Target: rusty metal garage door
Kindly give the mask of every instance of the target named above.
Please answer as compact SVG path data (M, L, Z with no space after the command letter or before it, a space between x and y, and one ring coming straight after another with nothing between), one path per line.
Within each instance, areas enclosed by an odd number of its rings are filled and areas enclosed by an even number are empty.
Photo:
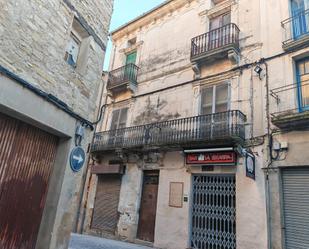
M34 249L36 242L45 202L49 179L54 162L58 139L55 137L39 129L0 113L0 249Z
M97 189L96 193L94 209L92 223L92 228L98 229L104 232L114 234L117 226L119 216L118 211L119 198L121 185L121 175L99 175L98 178Z

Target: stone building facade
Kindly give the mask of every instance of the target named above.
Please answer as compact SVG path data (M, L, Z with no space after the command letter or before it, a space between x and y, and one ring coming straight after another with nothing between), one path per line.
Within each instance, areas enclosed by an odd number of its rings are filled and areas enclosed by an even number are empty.
M1 202L0 213L1 221L0 248L33 248L56 249L67 248L71 232L76 229L77 218L86 170L86 166L79 170L70 165L70 152L79 146L87 154L89 145L92 141L95 122L97 120L103 85L102 74L109 27L113 6L113 0L84 1L68 0L9 1L0 0L0 132L1 136L0 169Z
M148 241L156 248L173 249L199 248L276 249L308 248L309 244L305 235L309 228L306 220L309 216L306 198L302 191L308 191L307 135L307 98L306 73L308 50L307 1L282 0L278 1L224 0L170 0L112 32L113 48L108 82L104 93L105 113L92 147L93 161L88 173L85 206L84 232L104 236L114 236L134 242Z

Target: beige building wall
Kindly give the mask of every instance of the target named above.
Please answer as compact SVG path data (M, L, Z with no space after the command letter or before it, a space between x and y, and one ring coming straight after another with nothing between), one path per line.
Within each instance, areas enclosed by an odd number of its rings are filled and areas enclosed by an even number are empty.
M251 248L256 249L282 249L282 230L280 208L280 178L278 169L266 170L270 163L268 133L277 128L270 122L272 113L297 105L295 92L283 93L282 100L279 105L274 97L269 96L271 89L295 83L295 59L301 58L309 52L308 47L291 52L285 53L282 46L284 36L281 22L290 16L290 5L288 0L264 0L260 1L244 0L227 0L214 7L210 1L188 1L174 0L116 30L112 35L114 47L110 65L110 71L125 65L125 54L137 50L137 64L140 68L137 89L133 94L127 92L110 99L100 131L109 130L113 110L126 106L129 110L126 127L159 121L145 115L150 111L157 113L163 119L184 118L200 114L201 90L203 86L226 82L230 83L230 110L242 110L246 117L246 144L256 156L256 182L245 176L245 165L243 157L239 157L236 168L216 167L213 174L227 173L236 174L237 222L237 249ZM190 247L190 201L192 173L202 173L198 167L190 167L184 163L184 158L180 151L165 153L161 162L154 165L135 163L128 164L129 169L123 177L122 187L119 206L120 216L117 232L119 237L134 241L138 224L138 214L141 191L138 189L141 185L143 169L155 168L160 170L160 177L154 245L159 248L177 249ZM240 54L237 62L227 59L221 59L200 65L200 77L194 73L190 59L191 38L208 31L209 19L231 8L231 21L240 28ZM274 140L288 143L289 147L286 158L282 161L272 163L273 167L301 165L308 165L306 156L298 157L307 151L307 134L303 132L294 132L278 135L274 133ZM169 192L169 182L180 181L184 183L184 195L189 197L189 202L184 202L182 208L173 208L168 206ZM128 41L136 37L136 46L129 48ZM254 70L256 65L260 65L262 69L260 77ZM123 210L127 211L131 220L123 216ZM95 185L90 191L95 191ZM269 198L268 208L266 202ZM89 203L94 201L90 198Z

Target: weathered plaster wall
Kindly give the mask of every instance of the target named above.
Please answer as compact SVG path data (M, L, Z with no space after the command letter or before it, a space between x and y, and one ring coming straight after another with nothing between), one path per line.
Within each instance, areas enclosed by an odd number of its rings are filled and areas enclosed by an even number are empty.
M177 113L182 117L194 116L199 114L200 90L202 86L214 84L224 81L230 82L231 88L231 109L239 109L247 116L246 129L247 138L258 137L263 145L251 147L256 157L256 182L245 176L245 165L241 157L237 167L232 169L216 167L214 173L235 173L237 185L237 249L247 249L249 244L252 249L267 249L267 227L265 187L265 176L262 168L268 166L267 129L267 108L270 108L270 113L281 111L291 107L296 107L295 92L287 92L282 94L282 101L278 104L274 98L270 97L268 107L267 100L266 83L270 89L295 83L295 69L294 60L309 54L309 49L307 48L267 61L268 67L268 78L265 65L261 65L263 70L261 78L254 72L254 68L246 68L238 72L221 74L237 66L226 59L213 62L201 67L201 77L207 77L217 74L221 75L159 92L151 93L153 91L193 80L195 75L190 67L190 38L208 31L210 8L210 1L195 1L177 10L172 10L170 14L138 29L119 40L115 40L110 69L121 67L125 62L125 55L124 50L127 46L127 40L137 37L138 47L137 65L141 67L138 87L133 99L130 99L131 95L121 96L129 101L125 103L110 105L105 117L107 121L101 128L108 131L110 122L112 110L126 104L131 108L126 126L132 126L137 118L141 117L151 109L150 116L157 117L158 113L163 118ZM282 53L283 32L281 22L290 16L289 11L290 7L287 0L265 0L259 1L243 0L230 1L232 16L232 22L236 23L240 30L240 44L241 52L239 65L255 62L263 58ZM185 193L190 191L190 175L183 168L183 157L177 152L166 155L160 174L160 180L158 206L158 212L156 224L155 245L162 248L186 248L189 239L188 228L189 217L187 207L176 209L168 207L168 186L170 181L178 180L185 182ZM274 136L276 140L289 142L289 149L286 159L274 166L284 166L307 165L308 159L305 155L300 158L298 153L306 154L307 148L307 134L303 132L279 136ZM277 171L271 171L270 177L272 237L273 249L282 249L282 234L280 215L279 177ZM150 118L138 119L138 123L146 123L154 120ZM168 103L155 111L157 102ZM201 173L197 168L191 173ZM149 96L138 96L150 92ZM172 170L163 169L172 167L176 167ZM149 109L148 100L151 104Z
M118 224L118 235L131 241L135 241L138 225L139 210L141 197L142 185L142 181L143 173L135 163L128 163L126 169L126 174L123 176L122 181L120 196L119 207L120 216Z
M165 154L163 162L164 164L160 171L159 187L158 194L157 211L155 233L155 246L159 248L180 249L188 247L189 239L189 230L190 218L189 211L190 207L189 202L183 202L183 207L181 208L169 207L169 198L170 182L184 182L184 196L190 196L191 185L191 174L187 172L184 163L184 159L180 151Z

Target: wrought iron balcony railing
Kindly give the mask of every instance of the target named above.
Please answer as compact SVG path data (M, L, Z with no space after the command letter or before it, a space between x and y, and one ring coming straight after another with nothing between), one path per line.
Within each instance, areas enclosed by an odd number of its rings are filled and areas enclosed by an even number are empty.
M234 142L242 142L245 138L245 130L244 125L246 117L241 111L236 110L208 115L204 115L161 122L144 125L125 128L121 129L102 132L96 134L94 143L92 146L92 152L101 151L106 151L118 148L122 148L126 149L144 147L168 146L172 147L187 146L193 145L197 143L200 144L211 143L217 140L223 141L223 143Z
M129 63L129 64L109 72L109 76L108 81L107 88L110 89L123 85L128 83L137 84L137 77L139 68L134 64L133 63Z
M271 114L273 123L280 128L295 128L304 125L309 126L309 80L305 81L305 80L298 83L291 84L273 89L270 91L270 95L274 98L271 107Z
M192 37L191 44L191 60L194 60L194 58L199 57L212 51L218 49L228 46L232 45L235 49L239 50L239 35L240 31L236 24L231 23L222 27L212 30L211 31L193 38Z
M308 36L309 32L309 8L308 10L302 11L295 11L293 16L283 21L282 21L281 25L283 29L283 46L287 46L288 44L298 40L300 40L305 37Z

